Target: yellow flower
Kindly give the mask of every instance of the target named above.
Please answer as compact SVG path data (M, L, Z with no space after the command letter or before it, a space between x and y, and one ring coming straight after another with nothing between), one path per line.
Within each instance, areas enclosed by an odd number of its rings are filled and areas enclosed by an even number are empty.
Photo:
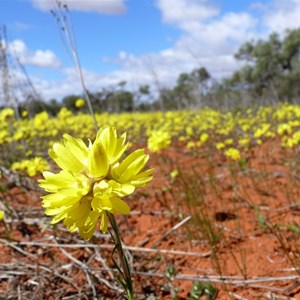
M169 133L168 132L159 130L160 131L154 131L152 132L150 137L149 137L147 145L149 149L153 152L158 152L158 151L166 148L170 145L171 141L171 137Z
M49 150L49 155L62 170L56 174L49 172L43 173L45 179L39 181L39 185L51 194L43 196L43 205L46 215L53 216L52 225L64 219L64 224L70 232L79 231L80 235L86 240L90 239L96 229L98 222L100 228L104 233L107 231L108 223L106 212L114 214L118 213L125 214L129 214L130 209L126 202L121 199L123 197L133 193L136 187L143 186L152 179L153 169L143 170L149 158L142 149L137 150L129 155L122 162L120 159L127 147L126 138L125 134L118 138L115 127L104 127L99 130L93 144L90 140L88 147L81 139L77 139L65 134L63 138L63 143L54 143L53 148Z
M209 134L205 132L200 135L200 140L202 144L203 144L208 141L209 137Z
M277 129L277 133L280 135L284 135L286 134L288 135L292 133L292 128L289 124L281 123L283 124L279 124Z
M42 127L45 123L47 120L48 122L49 117L48 113L44 111L45 112L41 112L36 115L35 114L34 121L34 125L37 129L38 128Z
M77 108L80 108L84 106L85 105L85 101L82 99L80 98L76 100L75 105Z
M49 170L49 166L48 162L44 159L40 157L35 157L35 158L28 160L23 160L19 162L15 162L11 165L11 169L13 170L24 171L30 176L35 176L38 172L42 172L48 170Z
M5 214L3 210L0 210L0 221L4 219Z
M14 115L14 110L11 108L4 108L4 109L0 111L0 120L4 120L5 122L5 120L13 117Z
M225 156L226 156L234 160L238 160L241 159L240 153L238 149L232 148L230 148L225 151Z
M247 147L249 144L251 140L250 140L249 136L244 136L246 137L241 137L238 142L240 146Z
M28 116L28 112L25 110L24 112L23 110L21 116L24 118Z
M187 132L185 133L189 136L192 136L193 134L193 128L189 126L188 126L185 131Z
M191 149L195 147L195 145L196 145L194 141L189 141L187 144L187 148Z
M177 177L179 175L179 171L176 169L170 172L171 179L172 177L173 179Z
M221 150L221 149L225 148L225 144L222 142L217 143L215 145L217 150Z
M233 143L233 139L232 138L229 138L225 139L224 143L227 145L232 145Z

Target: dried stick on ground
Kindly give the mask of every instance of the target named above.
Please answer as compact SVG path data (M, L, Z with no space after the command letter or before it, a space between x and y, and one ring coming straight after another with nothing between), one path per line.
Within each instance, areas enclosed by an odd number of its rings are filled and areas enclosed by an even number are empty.
M153 248L156 248L161 242L162 241L168 236L191 219L191 216L189 216L185 218L174 226L164 234L162 236L158 241L153 244Z
M104 284L109 288L117 291L122 292L122 290L117 287L118 286L113 285L105 279L101 277L89 267L85 264L77 259L68 252L66 251L58 244L58 246L60 250L63 254L77 265L81 267L82 269L87 271L92 275L100 282Z
M198 257L208 257L211 255L211 251L201 253L197 252L193 252L176 250L159 249L128 246L123 246L125 250L133 251L137 252L156 253L158 254L175 255L191 256ZM105 244L100 245L88 244L61 244L34 242L23 242L15 243L13 242L9 244L40 246L41 247L58 247L62 249L63 248L96 248L112 250L114 246L113 245ZM0 242L2 241L0 238Z

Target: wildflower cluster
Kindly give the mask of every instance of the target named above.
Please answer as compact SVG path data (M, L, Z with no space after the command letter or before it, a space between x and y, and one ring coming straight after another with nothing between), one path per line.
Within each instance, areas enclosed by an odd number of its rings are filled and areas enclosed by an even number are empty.
M95 115L98 126L117 126L126 132L132 143L147 142L148 149L154 152L170 147L171 143L180 143L182 147L191 148L195 154L198 149L220 152L223 156L227 156L225 152L231 148L238 150L242 158L252 147L263 144L268 139L280 138L282 147L294 148L300 144L300 105L282 104L277 106L269 106L261 107L256 110L248 109L244 111L223 113L219 111L207 108L191 111L177 111L142 113L126 113L117 115L104 113ZM19 160L42 155L64 132L82 139L87 136L94 137L94 126L91 116L82 112L77 114L63 107L56 117L52 117L45 112L41 112L33 117L25 117L15 121L14 110L7 108L0 111L0 152L2 161L8 165L15 160L17 156ZM78 99L78 106L84 105L84 99ZM26 145L26 150L22 149L22 145ZM24 155L30 149L31 153Z
M232 148L230 148L225 151L225 156L226 156L232 159L233 160L237 160L241 159L240 153L238 149Z
M24 171L25 172L30 176L34 176L39 172L47 171L50 168L48 162L44 159L40 157L35 157L35 158L27 160L23 160L19 162L14 162L11 167L12 170Z
M98 222L101 231L106 233L108 226L108 218L106 213L117 214L115 213L127 214L130 212L130 208L122 198L133 193L135 188L144 186L152 177L153 169L143 170L149 158L143 149L138 149L130 154L122 160L121 159L128 145L126 142L126 133L118 137L115 127L110 126L101 128L98 132L94 142L89 141L88 146L80 139L64 134L62 143L54 143L53 147L48 153L54 161L62 170L56 174L47 171L43 173L44 179L39 181L39 185L51 194L43 196L43 205L46 214L53 217L52 222L53 224L63 220L64 224L70 232L79 231L80 235L86 240L90 239L96 229Z
M151 134L151 135L148 140L148 147L151 151L156 152L163 149L168 148L171 142L171 137L169 133L168 132L160 131L153 131Z

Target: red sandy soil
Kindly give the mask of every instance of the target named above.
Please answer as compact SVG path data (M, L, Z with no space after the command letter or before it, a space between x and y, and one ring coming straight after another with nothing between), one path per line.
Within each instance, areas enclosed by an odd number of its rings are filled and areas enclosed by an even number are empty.
M189 291L196 280L211 284L219 290L215 299L300 299L300 286L297 282L300 278L295 270L300 267L299 253L300 213L300 167L298 155L294 150L281 149L278 141L274 140L255 148L245 155L247 161L243 166L218 155L212 155L210 149L187 150L179 146L151 155L150 166L156 168L154 179L145 189L139 189L136 194L127 200L133 212L128 216L117 216L122 238L127 249L137 299L174 299L172 289L177 291L177 299L189 299ZM112 246L109 234L103 235L98 232L87 244L76 234L68 233L62 225L50 226L50 219L44 216L40 199L40 192L17 186L2 179L0 199L10 207L10 211L6 210L6 227L2 222L0 228L0 299L125 299L109 270L114 265L111 258ZM173 265L177 273L173 280L167 280L166 269ZM172 179L169 172L175 169L179 170L179 175ZM198 299L213 299L203 297Z

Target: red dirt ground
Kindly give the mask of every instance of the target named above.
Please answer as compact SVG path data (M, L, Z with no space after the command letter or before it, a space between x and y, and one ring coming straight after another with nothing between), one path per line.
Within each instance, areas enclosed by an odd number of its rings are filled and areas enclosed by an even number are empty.
M282 149L275 139L249 151L243 164L232 162L219 155L212 157L210 149L202 150L186 150L181 147L173 147L158 154L152 154L150 165L156 168L154 179L146 189L140 189L134 196L127 198L132 211L131 216L117 216L124 243L128 250L128 257L132 268L136 299L173 299L176 291L178 299L189 299L191 287L196 280L206 282L218 289L217 296L197 299L300 299L300 278L295 270L300 267L299 253L300 213L300 173L298 153L292 150ZM39 192L15 185L14 180L2 179L0 199L6 210L5 226L1 222L0 231L0 299L123 299L121 290L114 280L109 268L113 266L111 258L112 248L110 236L98 233L87 244L76 234L69 234L62 225L49 226L50 219L43 215ZM166 278L166 271L171 265L176 269L175 276L171 281ZM180 174L172 179L169 172L176 168Z

